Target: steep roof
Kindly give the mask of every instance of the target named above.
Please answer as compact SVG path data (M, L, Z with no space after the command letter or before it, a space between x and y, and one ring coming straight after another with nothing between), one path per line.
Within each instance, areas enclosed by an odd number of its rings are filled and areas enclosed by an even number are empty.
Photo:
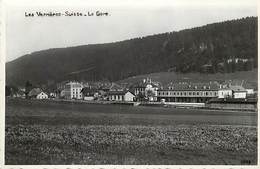
M36 96L42 92L42 89L38 88L33 88L28 94L28 96Z
M177 83L171 83L167 85L167 88L173 90L218 90L219 88L219 84L215 82L205 83L192 83L184 82L181 82Z
M125 90L121 91L110 91L106 94L111 95L124 95L128 92L132 93L134 95L131 91Z
M152 85L152 87L159 87L159 84L158 84L154 82L146 82L148 81L145 82L141 81L143 82L139 82L134 85L135 88L146 88L148 84L149 85Z
M112 84L109 89L111 91L123 91L123 87L122 87L119 85L115 83L112 83Z
M84 87L81 91L81 93L85 94L84 95L90 94L94 94L99 91L98 90L97 88L89 87Z
M232 85L228 87L230 88L230 89L236 92L242 91L246 91L244 87L240 86L234 86Z
M106 94L111 95L124 95L128 92L126 91L108 91L108 93Z

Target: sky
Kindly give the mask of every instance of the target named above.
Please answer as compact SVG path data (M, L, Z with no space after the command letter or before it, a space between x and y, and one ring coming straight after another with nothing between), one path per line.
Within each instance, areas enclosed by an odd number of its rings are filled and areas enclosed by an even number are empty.
M15 0L6 0L4 6L6 38L6 62L11 61L26 54L41 50L52 48L59 48L83 45L91 44L115 42L138 37L174 31L201 26L212 23L218 22L250 16L257 16L257 0L123 0L97 0L93 1L89 0L54 0L50 1L26 0L21 1ZM49 12L55 12L65 14L66 11L70 13L76 12L88 15L88 13L94 13L94 16L74 16L38 17L36 12L48 13ZM108 13L108 16L96 16L97 11ZM34 17L25 17L30 14L34 14Z

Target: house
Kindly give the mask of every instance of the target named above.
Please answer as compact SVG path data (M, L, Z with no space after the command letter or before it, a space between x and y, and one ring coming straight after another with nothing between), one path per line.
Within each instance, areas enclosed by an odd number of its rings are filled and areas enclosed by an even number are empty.
M49 94L49 98L58 98L60 93L60 90L58 89L47 89Z
M109 86L109 91L124 91L124 88L119 85L115 83L112 83L110 87Z
M242 98L246 98L248 94L248 92L251 93L251 90L249 90L249 91L245 89L242 85L243 85L243 82L239 84L238 83L234 81L235 82L228 82L230 83L224 86L226 87L221 87L221 89L219 89L218 93L218 95L219 93L218 98L232 98L237 99Z
M11 96L17 98L25 98L26 96L24 91L18 88L17 90L11 90Z
M246 98L247 94L247 91L241 86L229 86L229 87L233 92L233 98L237 99L240 98Z
M204 103L208 101L213 98L217 98L218 96L219 85L217 82L203 83L194 83L181 82L177 83L172 83L168 85L167 89L159 89L158 92L157 100L159 101L172 102L183 102L200 103Z
M229 88L231 86L241 86L240 89L241 90L246 90L246 95L254 95L256 90L257 90L257 85L258 87L257 83L244 81L245 80L228 80L230 81L225 81L223 85L224 87L224 84L226 88Z
M219 89L218 92L218 98L232 98L233 96L233 91L229 88L222 88L224 89Z
M90 86L88 87L84 87L81 91L83 99L84 100L90 100L88 101L92 100L97 99L99 95L98 89L94 88Z
M129 102L134 101L135 95L129 91L125 91L127 90L123 91L109 91L108 94L108 100L111 101L125 101Z
M83 84L78 82L72 81L67 83L66 84L64 90L64 95L65 99L82 99L82 95L81 91L83 87Z
M132 92L128 91L127 91L124 96L124 101L125 101L129 102L134 101L135 96Z
M137 98L137 100L148 99L146 100L152 101L156 101L157 99L157 91L159 88L159 83L154 82L153 83L151 79L147 78L148 79L144 79L142 80L144 81L140 82L134 86L134 93Z
M48 95L42 91L42 92L39 93L36 97L36 99L48 99Z
M111 100L111 98L109 99L109 97L108 93L112 91L115 92L123 92L125 89L121 86L115 83L106 83L99 87L99 91L100 97L101 99L105 100Z
M57 97L57 93L55 92L50 92L49 94L50 98L56 98Z
M42 91L42 89L38 88L33 88L28 94L29 98L34 99L48 99L48 94Z
M59 98L65 98L65 92L66 94L65 89L64 89L62 90L61 90L59 94Z

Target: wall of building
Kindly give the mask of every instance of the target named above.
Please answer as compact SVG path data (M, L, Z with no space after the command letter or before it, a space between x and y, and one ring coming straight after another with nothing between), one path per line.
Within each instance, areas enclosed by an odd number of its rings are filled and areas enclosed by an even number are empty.
M127 92L124 96L124 101L133 101L135 96L131 93L129 92Z
M159 90L158 92L158 96L161 97L218 97L218 91L190 91L186 91L164 90Z
M39 93L36 97L36 99L47 99L48 97L48 95L43 92Z
M244 92L234 92L233 96L234 94L234 98L246 98L246 91Z
M203 90L193 91L189 90L189 91L168 90L159 90L158 93L157 101L162 101L160 100L165 99L166 102L180 102L197 103L204 103L208 101L212 98L214 98L218 97L218 91L214 90L210 91L212 90L202 91Z
M64 91L65 97L65 99L82 99L82 95L81 91L83 87L84 86L80 83L76 82L70 82L66 84L65 87Z
M94 100L94 97L92 96L84 96L83 100L90 101Z
M225 98L232 97L232 92L233 94L232 90L219 90L218 93L218 98Z
M110 102L111 101L123 101L124 100L124 96L122 95L110 95L108 97Z

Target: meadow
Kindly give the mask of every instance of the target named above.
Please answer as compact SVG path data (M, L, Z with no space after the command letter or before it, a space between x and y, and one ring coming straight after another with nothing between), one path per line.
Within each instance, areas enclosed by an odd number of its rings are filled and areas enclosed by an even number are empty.
M168 165L180 164L184 165L203 164L257 164L257 114L250 112L212 111L206 110L179 109L156 107L137 107L122 105L105 105L78 103L79 104L48 101L7 99L6 103L5 150L5 164L12 164L94 164L162 164Z

